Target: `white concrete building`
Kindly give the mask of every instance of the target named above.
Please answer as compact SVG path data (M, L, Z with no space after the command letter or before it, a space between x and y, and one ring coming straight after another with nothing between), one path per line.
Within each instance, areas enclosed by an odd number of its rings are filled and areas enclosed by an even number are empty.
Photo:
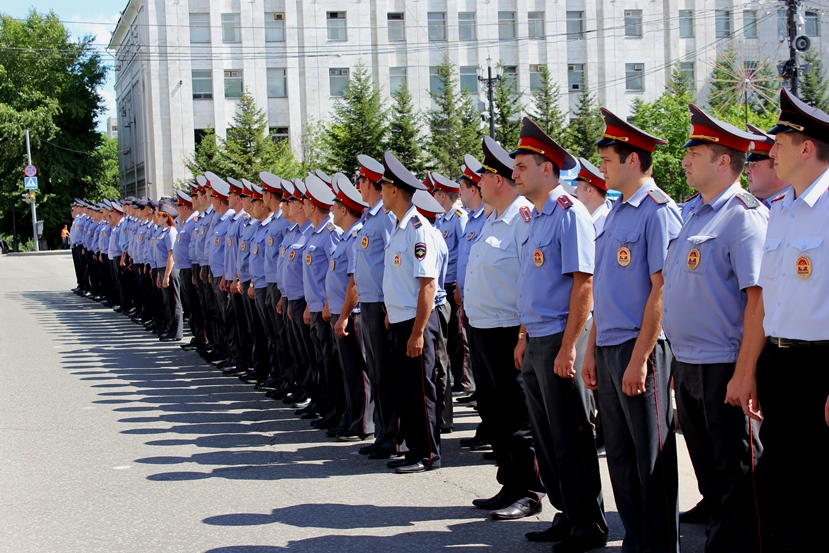
M733 44L747 65L766 58L775 62L788 58L787 44L782 42L780 2L740 0L344 0L129 0L108 45L114 55L122 187L127 194L158 196L171 191L174 181L190 177L183 163L205 129L212 128L222 137L233 116L241 89L247 87L267 113L271 131L288 137L296 150L309 120L324 120L354 67L361 62L368 67L386 98L404 80L413 94L416 110L431 108L429 91L434 71L446 55L457 66L461 82L483 101L487 97L476 76L486 74L488 64L503 64L527 95L535 84L539 65L546 64L561 87L564 107L575 104L585 74L588 88L597 93L599 104L626 116L635 97L649 102L660 95L673 67L679 66L691 75L698 98L704 103L716 54ZM812 37L812 49L824 50L821 37L827 16L806 4L801 9L802 33Z

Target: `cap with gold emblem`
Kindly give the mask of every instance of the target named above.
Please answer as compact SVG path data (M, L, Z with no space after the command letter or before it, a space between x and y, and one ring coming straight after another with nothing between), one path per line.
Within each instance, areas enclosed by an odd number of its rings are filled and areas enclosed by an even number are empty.
M183 191L181 190L176 190L177 197L177 201L178 205L183 206L192 207L192 197Z
M244 188L242 182L232 177L227 177L226 180L229 186L229 192L234 193L238 195L242 195Z
M296 178L291 180L294 185L293 197L298 200L302 200L307 198L306 193L307 189L305 183L300 179Z
M241 181L243 185L244 189L242 194L239 194L243 197L251 197L252 193L252 189L253 183L242 177Z
M555 164L561 170L569 170L576 166L576 159L551 138L534 122L528 117L524 117L522 121L518 144L510 156L514 158L520 154L539 154Z
M305 183L307 187L306 192L307 199L318 208L326 212L332 207L335 197L331 189L323 180L314 175L307 175Z
M580 167L579 172L575 180L580 180L593 185L605 191L609 191L602 173L591 162L584 158L580 157L579 159Z
M211 172L206 172L205 176L207 180L206 187L210 187L212 190L212 195L226 201L228 198L230 188L228 183L223 179Z
M332 178L320 169L317 169L313 174L321 180L330 188L332 185Z
M458 180L465 178L477 185L480 181L480 175L481 163L473 156L469 154L464 154L464 164L462 167L462 173Z
M477 170L480 174L488 173L497 174L511 180L513 172L514 160L512 154L506 152L506 150L491 137L485 136L482 141L482 148L484 155L483 162Z
M263 188L253 183L250 183L250 196L252 200L263 200Z
M362 211L370 206L362 198L361 194L347 176L341 173L337 173L332 176L332 186L336 196L335 200L352 209L358 213L362 213Z
M781 111L777 123L768 133L774 135L779 133L794 132L800 132L816 140L829 143L829 115L822 111L807 104L783 88L780 94L780 103Z
M289 202L295 199L294 195L296 190L294 185L292 181L282 179L280 182L282 189L283 201Z
M747 162L760 161L770 159L769 153L775 142L774 137L761 129L751 124L747 124L745 129L749 132L756 135L764 137L764 140L755 140L752 148L747 157Z
M281 178L272 173L263 171L259 173L259 178L263 189L271 193L278 194L282 193Z
M359 154L356 159L360 165L359 172L360 176L368 179L376 183L379 183L383 176L384 168L382 164L370 156L363 154Z
M668 145L667 141L647 133L620 118L605 108L601 108L600 111L605 124L605 128L601 139L596 142L596 146L603 147L610 146L616 144L626 144L646 151L652 153L657 145Z
M199 191L202 192L206 192L206 188L207 180L205 176L203 175L197 175L196 178L196 185Z
M422 183L397 159L392 152L386 150L383 160L384 167L383 180L395 187L414 192L414 190L426 190L426 186Z
M435 198L425 190L419 190L414 193L412 200L413 204L421 214L430 219L434 219L439 215L445 213L445 210Z
M435 172L430 173L434 186L434 190L449 193L458 193L460 189L460 185L439 173Z
M763 140L763 136L753 134L742 130L728 123L715 119L693 104L689 104L689 108L692 127L690 138L682 147L686 148L703 144L715 144L733 149L744 153L748 152L754 140Z

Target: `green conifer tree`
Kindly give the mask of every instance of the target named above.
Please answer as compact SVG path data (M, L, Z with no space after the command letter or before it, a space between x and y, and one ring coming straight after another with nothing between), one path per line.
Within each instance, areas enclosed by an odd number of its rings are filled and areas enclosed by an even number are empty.
M813 50L809 50L805 55L803 61L810 64L810 71L802 79L800 83L800 98L805 102L812 106L825 111L829 111L829 82L826 78L826 71L822 64L819 53Z
M524 107L520 102L523 94L518 91L516 79L503 74L495 83L493 89L493 96L495 127L495 138L503 147L510 148L517 144L520 130L521 117ZM504 66L499 63L500 68Z
M393 104L390 117L388 138L385 148L395 154L407 168L417 175L422 175L425 171L425 165L419 129L419 117L414 110L411 93L405 85L399 88L392 96Z
M552 78L549 68L542 64L539 68L539 87L532 92L532 105L528 115L547 134L557 142L562 143L565 126L565 115L561 109L561 94L559 85Z
M600 138L604 128L604 123L597 102L595 93L590 93L585 80L574 115L564 133L564 146L573 156L586 158L598 166L599 161L595 144Z

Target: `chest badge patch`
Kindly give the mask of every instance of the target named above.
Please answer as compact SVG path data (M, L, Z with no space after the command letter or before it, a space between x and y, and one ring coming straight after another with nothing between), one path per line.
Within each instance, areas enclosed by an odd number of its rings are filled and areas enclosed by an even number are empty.
M544 257L543 253L540 249L536 249L533 253L533 261L535 265L535 266L539 267L543 266L544 262Z
M471 241L475 234L474 231L470 231L472 232L469 232L466 238L467 241Z
M335 269L335 261L333 258L330 263L330 270L332 273Z
M420 242L415 244L414 249L414 255L417 260L421 261L426 258L427 252L427 247L425 243Z
M220 239L217 235L217 237L215 237L214 242L215 245L219 245L220 243Z
M369 240L368 236L363 236L361 240L361 246L364 250L365 249L367 248L369 244Z
M259 249L258 245L254 245L253 252L254 255L258 254Z
M694 270L698 268L700 261L700 252L697 248L693 248L688 255L687 261L687 265L689 269Z
M203 227L201 227L200 231L199 231L201 235L204 235L205 233L205 228Z
M617 253L617 261L620 266L625 267L629 265L631 261L631 252L629 248L625 246L621 246Z
M240 245L240 247L242 251L246 251L246 242L244 241L242 241Z
M154 246L155 240L153 240L155 239L151 240L151 246Z
M293 250L289 253L288 257L289 261L293 261L295 257L296 252L297 251Z
M181 242L181 239L182 237L180 233L177 237L177 242Z
M393 259L393 263L395 267L399 267L401 263L401 258L399 254L395 254Z
M449 233L448 229L447 231L446 229L443 233L443 237L446 238L448 237Z
M310 253L305 255L305 263L310 266L312 263L312 257Z
M812 267L811 258L804 256L799 256L796 262L796 272L798 277L802 279L808 279L811 275L812 271Z
M227 240L227 246L232 246L232 238L228 237Z
M274 243L273 236L269 236L268 239L268 246L271 247L275 244Z

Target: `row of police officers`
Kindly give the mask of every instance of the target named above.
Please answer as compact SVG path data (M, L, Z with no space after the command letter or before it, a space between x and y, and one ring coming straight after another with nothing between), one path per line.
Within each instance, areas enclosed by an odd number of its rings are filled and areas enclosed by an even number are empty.
M380 162L361 154L356 184L343 175L309 174L303 181L261 172L258 184L207 173L173 201L136 200L75 203L71 237L80 293L104 301L170 342L180 340L185 318L194 339L181 347L196 350L226 373L254 383L330 436L345 441L374 440L359 451L405 475L441 467L441 434L452 431L452 393L474 391L481 420L477 441L492 445L500 490L472 503L495 519L512 520L539 513L545 496L557 511L549 528L527 533L529 540L552 542L557 553L580 552L604 546L608 540L597 449L603 440L614 498L624 529L623 552L679 552L678 473L673 398L703 500L693 511L708 526L705 551L814 551L820 548L818 527L829 485L825 464L829 447L829 307L821 264L828 248L829 116L782 90L778 124L767 133L755 127L740 130L689 104L691 129L682 164L689 185L698 192L679 207L652 179L654 150L665 143L602 108L605 128L598 145L600 168L581 158L574 197L560 184L560 172L575 168L578 162L528 118L523 119L518 144L511 153L486 136L482 162L466 155L458 182L433 172L420 181L389 151ZM606 199L609 188L622 194L613 205ZM751 193L739 184L745 168Z

